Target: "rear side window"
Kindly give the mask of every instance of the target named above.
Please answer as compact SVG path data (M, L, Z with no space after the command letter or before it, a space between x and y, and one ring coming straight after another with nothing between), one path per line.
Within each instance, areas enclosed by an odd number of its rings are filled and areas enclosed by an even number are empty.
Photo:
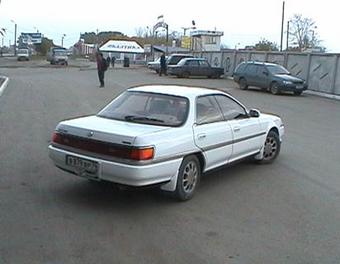
M186 65L193 67L198 67L199 65L198 61L196 60L188 60L186 63Z
M237 66L235 71L238 72L243 72L245 68L246 64L244 63L242 63Z
M257 70L257 66L253 64L248 64L246 68L246 72L249 74L256 74Z

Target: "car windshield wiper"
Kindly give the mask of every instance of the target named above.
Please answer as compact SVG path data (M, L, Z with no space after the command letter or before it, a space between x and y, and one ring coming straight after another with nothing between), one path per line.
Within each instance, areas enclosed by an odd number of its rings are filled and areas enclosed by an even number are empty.
M150 121L155 122L164 123L164 120L159 119L155 118L152 118L144 116L139 116L127 115L129 116L125 116L124 119L128 121Z

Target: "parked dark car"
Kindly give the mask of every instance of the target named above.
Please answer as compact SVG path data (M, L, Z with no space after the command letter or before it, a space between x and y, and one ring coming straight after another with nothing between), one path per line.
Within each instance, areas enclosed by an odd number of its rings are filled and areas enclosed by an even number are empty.
M207 60L203 58L185 58L180 61L177 65L169 66L168 67L168 74L172 75L176 75L178 77L202 76L205 76L209 78L220 78L220 76L224 74L224 69L219 67L211 67L211 66Z
M167 59L166 63L167 63L168 66L175 65L177 65L182 59L187 58L194 58L194 56L189 54L171 54Z
M302 79L292 75L289 71L282 66L277 64L260 62L248 61L249 62L244 62L238 65L233 74L233 80L239 84L240 89L245 90L250 86L254 86L259 87L264 90L270 91L273 94L278 94L282 91L288 91L292 92L296 95L301 95L303 91L307 89L308 87L305 81Z

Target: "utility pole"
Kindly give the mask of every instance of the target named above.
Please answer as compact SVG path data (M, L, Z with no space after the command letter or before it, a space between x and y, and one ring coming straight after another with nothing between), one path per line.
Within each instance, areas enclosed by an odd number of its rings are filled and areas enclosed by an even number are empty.
M169 24L165 23L166 31L166 55L168 55L168 25Z
M280 50L282 53L283 45L283 35L284 21L285 5L285 1L283 1L282 12L282 16L281 31L281 37L280 46Z
M63 34L62 36L61 43L62 48L63 46L63 42L64 38L66 35L67 34Z
M286 47L286 51L288 51L289 47L289 31L290 21L288 21L287 24L287 32Z
M14 40L14 53L15 57L17 52L16 51L17 44L16 46L17 38L17 25L15 21L13 20L10 21L15 24Z

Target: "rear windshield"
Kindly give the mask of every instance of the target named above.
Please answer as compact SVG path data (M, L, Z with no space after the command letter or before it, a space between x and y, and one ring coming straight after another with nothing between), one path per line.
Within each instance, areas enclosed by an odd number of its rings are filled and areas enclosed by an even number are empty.
M19 49L18 52L20 54L28 54L28 50L24 49Z
M67 52L63 50L55 50L54 53L54 55L59 56L67 56Z
M182 125L186 120L188 114L189 102L187 98L176 96L145 92L127 91L115 99L96 116L100 117L131 122L153 125L177 127Z

